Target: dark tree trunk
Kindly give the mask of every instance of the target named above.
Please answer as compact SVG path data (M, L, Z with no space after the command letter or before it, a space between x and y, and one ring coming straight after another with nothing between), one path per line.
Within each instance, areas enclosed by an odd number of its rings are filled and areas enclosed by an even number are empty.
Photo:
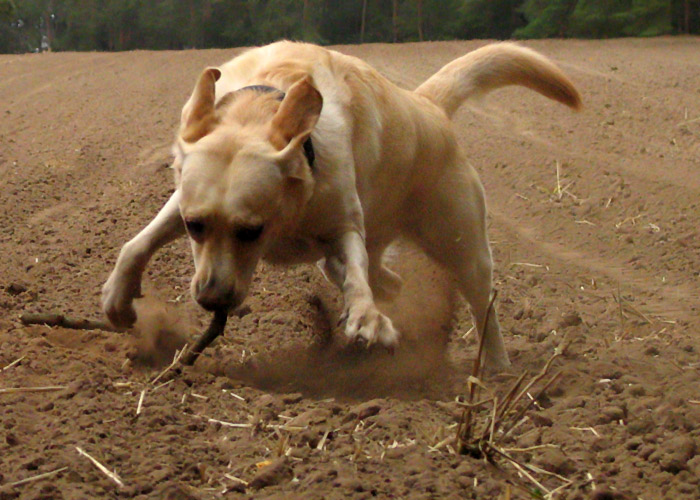
M360 40L361 43L364 43L365 30L366 24L366 16L367 6L368 0L363 0L362 9L361 23Z
M53 46L54 38L54 32L52 22L52 15L54 12L54 4L53 0L50 0L44 13L44 21L46 29L46 35L49 46L48 50L50 51Z
M423 24L423 0L417 0L417 28L420 41L424 41Z

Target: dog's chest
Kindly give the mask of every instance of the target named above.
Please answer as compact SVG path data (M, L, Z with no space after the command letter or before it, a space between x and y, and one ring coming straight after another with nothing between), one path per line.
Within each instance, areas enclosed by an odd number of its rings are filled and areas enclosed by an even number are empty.
M308 263L317 261L323 257L323 253L316 239L312 238L298 237L284 237L276 240L269 246L264 256L264 260L275 263L294 264L301 263Z

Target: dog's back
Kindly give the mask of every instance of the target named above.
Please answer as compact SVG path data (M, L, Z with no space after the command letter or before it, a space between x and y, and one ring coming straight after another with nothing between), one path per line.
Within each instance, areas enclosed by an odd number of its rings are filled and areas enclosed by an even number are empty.
M311 44L282 41L267 46L251 49L221 67L222 76L216 84L217 100L232 91L253 84L266 84L284 91L305 76L310 76L323 97L324 104L315 135L320 147L331 150L350 145L353 151L352 159L357 175L359 195L368 202L368 193L382 193L377 202L378 207L396 200L385 199L403 191L393 182L396 176L413 178L422 183L429 182L424 164L445 165L454 153L455 137L448 120L464 101L507 85L525 86L577 110L581 104L579 93L564 73L545 57L532 50L508 42L488 45L452 61L412 92L395 86L368 64L357 58ZM372 189L365 185L371 181Z

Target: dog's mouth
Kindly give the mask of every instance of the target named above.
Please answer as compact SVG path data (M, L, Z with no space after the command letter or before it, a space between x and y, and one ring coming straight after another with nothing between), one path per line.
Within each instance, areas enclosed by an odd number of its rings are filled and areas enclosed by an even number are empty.
M237 294L232 292L222 296L214 296L206 295L197 297L196 301L202 308L209 312L224 312L228 314L236 309L241 303L243 301L238 299Z
M198 304L205 310L209 312L223 312L227 314L230 314L240 305L233 301L222 301L218 300L216 301L198 301Z
M225 312L228 314L229 311L233 309L233 307L226 304L220 303L215 303L207 302L205 303L199 302L200 307L209 312Z

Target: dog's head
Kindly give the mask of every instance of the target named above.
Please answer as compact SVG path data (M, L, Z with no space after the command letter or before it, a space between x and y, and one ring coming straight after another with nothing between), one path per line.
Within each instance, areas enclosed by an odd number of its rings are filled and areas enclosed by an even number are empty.
M312 192L314 176L303 152L303 145L317 122L322 108L322 97L307 77L293 84L280 102L280 94L243 91L231 93L216 103L215 84L221 74L218 69L209 68L200 76L193 93L183 110L180 130L175 148L176 183L181 192L180 211L191 241L196 271L191 284L192 295L201 306L209 310L234 308L241 303L247 294L254 271L268 244L282 233L293 228Z

